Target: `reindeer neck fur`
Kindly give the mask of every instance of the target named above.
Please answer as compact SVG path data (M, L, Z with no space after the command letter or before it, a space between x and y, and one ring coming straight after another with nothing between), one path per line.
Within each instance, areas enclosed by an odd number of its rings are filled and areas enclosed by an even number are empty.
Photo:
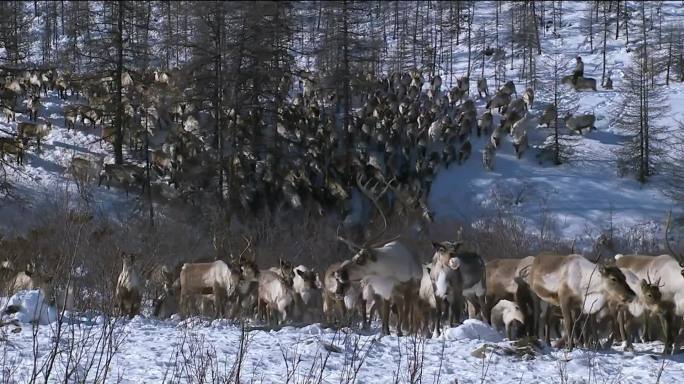
M369 261L363 265L357 265L349 271L351 280L360 280L368 276L386 277L401 282L405 282L414 279L418 280L421 276L421 269L419 264L410 250L403 244L398 241L392 241L380 247L371 249L377 261Z
M123 267L118 279L118 285L127 289L131 289L139 287L141 284L141 278L138 272L133 265L126 261L123 262Z
M602 309L608 300L603 284L603 279L596 265L581 255L575 254L568 256L568 262L565 266L566 284L570 289L578 298L584 314L592 314L596 313Z
M437 297L446 298L451 288L451 280L456 276L456 272L442 261L437 252L433 257L432 267L430 273L430 277L434 286L434 293Z

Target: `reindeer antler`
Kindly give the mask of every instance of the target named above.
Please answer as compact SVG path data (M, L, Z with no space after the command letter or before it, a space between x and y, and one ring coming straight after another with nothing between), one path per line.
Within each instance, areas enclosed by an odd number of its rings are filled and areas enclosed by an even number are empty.
M383 229L374 236L370 238L364 243L364 247L366 247L376 240L381 237L383 233L387 230L388 224L387 218L378 201L380 197L384 195L390 187L392 182L394 181L394 178L384 182L384 187L378 193L377 189L379 186L380 182L378 181L369 189L372 179L370 179L364 184L361 179L361 174L356 178L356 183L359 189L365 196L369 198L381 215L383 222Z
M243 238L246 242L247 243L245 248L243 250L239 255L238 258L238 260L242 260L243 259L243 255L251 248L251 238L248 237L243 235Z
M336 238L340 241L341 241L351 248L356 249L362 249L363 247L343 237L339 234L340 225L338 223L338 226L336 232Z
M668 213L665 232L665 242L668 252L678 261L680 265L684 267L684 256L675 252L670 243L669 238L669 233L671 226L672 218L672 214L671 209Z

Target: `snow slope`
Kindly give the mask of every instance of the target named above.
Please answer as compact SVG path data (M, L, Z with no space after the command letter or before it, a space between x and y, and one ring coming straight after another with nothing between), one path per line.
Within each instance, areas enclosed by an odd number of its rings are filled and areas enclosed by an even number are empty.
M536 157L537 150L528 150L519 161L508 138L497 152L493 173L483 172L482 151L487 142L485 138L474 138L472 157L465 165L441 171L434 183L429 202L436 210L438 217L453 217L467 221L490 214L500 200L492 196L515 197L522 193L522 202L505 208L524 219L533 228L537 228L544 210L551 213L558 224L561 238L571 239L590 232L596 233L607 226L612 212L614 222L625 228L643 225L656 227L663 222L669 209L677 209L677 205L662 193L663 176L655 176L649 183L642 185L629 176L618 177L614 152L625 138L626 133L612 125L612 109L619 104L623 70L631 60L624 39L616 40L609 36L607 54L607 73L612 75L615 90L605 90L598 86L598 92L582 92L578 94L578 112L594 112L597 118L595 130L584 134L575 147L576 154L571 162L560 166L541 165ZM594 77L600 85L602 66L601 47L594 47L594 54L590 53L589 42L579 20L586 12L590 2L569 2L563 4L563 22L569 24L559 29L560 37L557 43L548 34L541 38L543 55L536 58L539 71L555 43L562 47L563 63L567 69L560 75L571 74L575 56L581 56L585 64L585 77ZM671 82L665 90L672 112L660 123L667 127L675 127L684 117L684 83ZM544 87L538 87L532 110L538 117L553 95ZM663 7L666 22L681 17L681 3L666 1ZM493 2L477 2L476 15L483 13L486 24L494 24L491 16L486 15L486 9L493 9ZM539 127L536 132L529 133L531 146L540 145L549 131ZM517 72L508 70L507 80L514 79L519 95L528 85L518 81ZM493 68L485 68L485 74L492 88ZM461 61L460 71L466 72L466 65ZM478 105L479 114L484 106L484 99ZM564 87L564 92L576 92ZM475 89L471 83L471 96ZM480 74L478 65L474 72Z
M289 372L293 383L317 382L320 373L323 383L340 383L352 362L359 368L355 383L394 383L396 375L401 383L409 382L412 363L411 355L417 350L419 372L423 382L471 384L484 382L491 383L586 383L591 382L654 383L659 374L661 383L674 383L684 378L684 355L662 359L653 353L661 348L660 343L636 344L637 353L624 353L613 350L598 353L582 350L567 353L546 348L520 356L507 354L511 344L495 331L479 321L469 320L461 326L447 330L441 338L425 340L391 336L379 338L374 334L362 335L323 328L316 324L300 328L286 327L275 331L255 330L249 333L242 371L242 382L284 383ZM211 356L210 362L216 365L216 377L228 374L238 354L241 334L240 327L221 320L210 322L195 318L184 321L160 321L135 316L131 321L121 321L112 334L118 348L109 371L109 380L124 383L196 382L200 356ZM63 380L66 366L75 367L76 375L87 375L88 352L92 357L96 339L102 333L104 317L74 319L73 327L65 327L67 336L73 329L76 341L89 341L90 347L76 365L73 360L68 365L66 353L58 356L50 381ZM5 366L12 371L15 382L25 382L30 378L33 359L31 329L29 325L20 332L10 334L4 346L6 355ZM37 353L39 365L50 356L54 326L40 326L37 336ZM478 353L484 344L489 346L484 356ZM95 370L91 368L88 378L92 380ZM322 360L326 366L321 373Z

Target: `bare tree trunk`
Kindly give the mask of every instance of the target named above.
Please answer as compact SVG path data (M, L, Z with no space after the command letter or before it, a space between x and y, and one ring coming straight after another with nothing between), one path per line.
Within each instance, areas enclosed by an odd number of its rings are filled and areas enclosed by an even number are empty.
M619 38L620 14L620 2L621 1L617 0L616 15L616 19L615 17L616 23L616 29L615 38L616 40Z
M343 3L343 70L343 96L344 110L343 123L346 140L346 152L348 157L352 155L350 149L352 144L351 140L352 138L349 133L351 101L350 80L349 49L349 27L348 23L349 19L348 10L348 2L345 0ZM414 42L416 38L416 31L414 27Z
M472 11L469 7L468 24L468 31L467 35L468 47L468 59L467 76L470 77L471 69L472 44L471 40L472 28L472 24L474 12L475 2L473 2L472 9Z
M145 117L145 157L146 179L146 184L145 186L147 194L149 209L148 213L149 213L150 226L154 228L154 211L152 194L151 185L151 169L150 164L149 149L148 116L146 112Z
M674 31L670 29L670 32L668 44L668 50L666 66L666 85L669 86L670 76L671 67L672 63L672 48Z
M117 61L115 77L116 87L115 103L116 111L116 132L114 140L114 146L115 164L123 164L123 120L124 111L122 97L123 88L122 84L123 66L123 26L125 1L118 1L118 8L117 27L115 41L117 52Z
M537 49L537 54L540 55L542 54L540 39L539 32L539 27L538 20L536 14L535 1L532 1L532 16L534 25L536 41ZM543 2L542 4L542 16L543 14Z
M604 6L604 11L603 15L604 21L604 25L603 46L603 50L602 55L603 61L602 80L601 84L605 86L606 68L606 59L607 41L608 23L607 12Z
M593 10L590 10L589 13L589 26L588 24L589 30L590 51L592 54L593 52ZM597 8L599 8L598 7L597 3L595 3Z
M224 160L223 118L223 70L222 66L223 60L223 17L224 15L222 2L216 2L215 18L216 24L216 39L215 74L217 82L216 86L215 103L215 132L217 143L216 143L218 163L217 167L218 175L218 199L219 205L223 210L224 206L224 172L223 168ZM236 109L236 114L239 112Z

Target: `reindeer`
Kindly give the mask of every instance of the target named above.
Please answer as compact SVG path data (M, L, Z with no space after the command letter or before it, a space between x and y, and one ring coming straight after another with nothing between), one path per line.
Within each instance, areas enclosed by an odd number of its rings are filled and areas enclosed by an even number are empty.
M460 92L460 93L466 97L468 97L469 93L469 89L470 85L469 81L469 77L467 75L457 79L457 87Z
M568 75L563 77L561 81L562 84L569 85L573 87L577 91L586 90L590 90L597 91L596 85L597 81L593 78L579 77L575 79L572 75Z
M636 318L642 318L645 326L644 331L644 336L648 335L649 331L648 323L648 319L651 314L655 315L660 319L664 346L663 354L667 354L673 351L675 330L674 325L674 306L672 302L662 300L662 294L660 290L660 280L656 281L654 284L644 279L640 279L628 269L624 268L620 268L626 278L626 282L637 295L637 299L626 305L613 305L613 312L617 311L617 325L626 350L634 350L632 345L633 333L633 326L636 322Z
M503 94L507 94L509 96L515 94L516 98L518 96L514 82L512 80L508 80L502 87L499 91L499 93Z
M508 126L508 128L512 128L513 124L519 120L525 115L526 111L525 104L521 98L517 98L512 100L506 107L503 111L504 113L502 122L502 126Z
M342 286L354 281L369 285L377 295L381 302L381 313L382 327L381 332L384 336L389 334L389 320L391 301L395 304L398 310L397 334L402 336L402 326L404 321L408 319L413 300L418 293L418 288L422 275L422 268L418 260L416 252L399 239L381 243L373 244L387 228L387 219L377 200L382 196L390 186L391 182L386 184L383 190L377 192L375 188L369 189L370 181L364 185L357 177L357 185L363 194L367 196L380 213L383 221L383 229L375 236L368 240L363 245L358 245L338 235L338 239L358 251L352 258L343 262L336 272Z
M133 164L105 164L104 167L99 174L98 186L101 186L103 181L109 190L113 181L123 187L127 196L131 186L142 183L143 177L143 169Z
M69 171L74 178L79 187L87 184L99 177L102 169L102 158L95 160L78 156L74 156L69 167Z
M22 141L16 138L12 137L0 137L0 156L4 159L6 154L15 155L17 164L23 164L24 158L24 146Z
M483 98L482 94L484 93L485 97L489 97L488 91L488 87L486 78L481 78L477 80L478 97Z
M356 309L361 319L361 324L364 329L369 327L370 323L367 315L366 304L362 296L362 290L360 282L351 282L345 272L340 270L341 262L330 264L324 275L323 286L323 312L326 318L326 321L331 323L338 319L347 318Z
M582 134L582 129L588 128L591 129L597 129L594 127L595 119L595 115L591 114L574 115L570 112L568 112L565 117L565 127L572 131L576 131Z
M142 297L141 291L143 287L143 281L135 265L135 255L122 252L121 256L123 267L119 275L117 282L115 295L118 306L122 314L127 314L131 318L139 313L141 305Z
M31 121L36 121L39 112L42 107L39 96L30 96L27 101L27 108L29 112L29 116Z
M491 324L498 330L504 329L509 340L515 340L520 334L525 324L525 316L519 305L514 302L505 299L500 301L492 308L491 315Z
M522 135L513 137L513 144L515 152L516 155L519 160L527 149L528 147L528 139L527 132L523 132Z
M424 302L428 303L432 310L433 330L433 336L438 337L441 333L441 323L442 315L446 305L449 305L446 309L449 314L449 321L452 325L461 320L461 313L463 309L463 278L459 270L461 266L457 254L458 249L462 243L441 242L443 243L433 243L434 253L432 261L427 268L427 274L429 285L424 287L425 276L421 281L420 295Z
M485 108L489 110L494 108L498 108L501 113L502 108L506 106L510 103L511 99L511 94L499 92L491 99L487 102Z
M300 265L293 269L295 273L292 286L295 294L295 304L297 311L304 321L312 322L319 318L319 314L322 308L321 283L316 272L302 265Z
M529 256L521 259L507 258L490 260L485 264L486 276L486 286L487 296L486 301L491 324L495 324L491 317L491 312L494 304L502 300L514 301L525 316L523 323L527 325L529 335L535 334L538 324L537 318L534 315L534 298L531 290L527 282L522 277L533 263L534 257Z
M193 296L212 295L213 297L214 310L217 317L222 317L226 312L227 300L234 297L241 279L240 271L237 267L232 266L221 260L204 263L184 263L180 272L180 283L181 293L180 302L181 310L185 315L189 314L190 308L190 301Z
M22 122L18 123L17 128L17 137L23 140L24 146L27 146L30 139L35 138L37 142L38 151L42 150L40 145L41 139L45 138L50 132L52 128L52 125L50 121L38 123L39 122Z
M64 107L64 123L68 131L70 129L75 129L76 124L79 113L79 105L68 105Z
M296 310L295 305L295 293L292 287L291 281L287 280L271 270L260 272L258 279L258 298L259 302L258 306L261 317L266 319L269 323L277 325L278 323L288 321L293 317Z
M528 110L531 108L534 100L534 90L531 88L527 88L524 93L522 97L523 100L525 104L525 109Z
M539 117L538 122L539 126L546 124L547 127L550 127L550 124L555 122L557 115L557 111L555 105L551 104L545 108L543 114Z
M578 314L594 315L598 312L609 302L630 303L636 296L625 280L624 274L616 267L595 264L578 254L560 255L541 253L535 257L530 270L530 285L534 293L547 303L561 308L565 333L564 338L565 346L571 350L575 342L575 320Z
M16 122L16 111L13 106L9 105L4 102L1 102L3 114L5 115L5 116L9 125L10 121L15 122Z
M179 293L180 287L176 284L167 284L165 283L163 287L163 293L156 299L152 315L160 319L166 319L179 312Z
M491 135L490 136L490 142L491 146L495 149L499 146L502 135L503 137L503 132L504 128L500 125L499 125L494 128L494 129Z
M615 255L615 262L618 267L626 269L635 274L638 278L650 282L652 278L657 281L661 296L660 302L662 307L672 307L675 316L680 317L684 316L684 257L673 249L670 243L671 217L671 212L667 219L665 233L665 245L670 254L655 256L633 255ZM672 329L674 328L670 323L667 328ZM665 324L662 328L666 328Z
M16 271L9 265L1 269L3 277L2 282L3 294L10 296L17 292L25 290L33 290L37 289L41 290L44 296L47 297L51 295L52 289L52 284L53 276L39 272L36 268L36 264L34 260L26 264L25 270Z
M493 126L493 116L491 111L485 111L480 118L478 123L477 132L478 138L483 131L485 135L489 135L492 130Z

